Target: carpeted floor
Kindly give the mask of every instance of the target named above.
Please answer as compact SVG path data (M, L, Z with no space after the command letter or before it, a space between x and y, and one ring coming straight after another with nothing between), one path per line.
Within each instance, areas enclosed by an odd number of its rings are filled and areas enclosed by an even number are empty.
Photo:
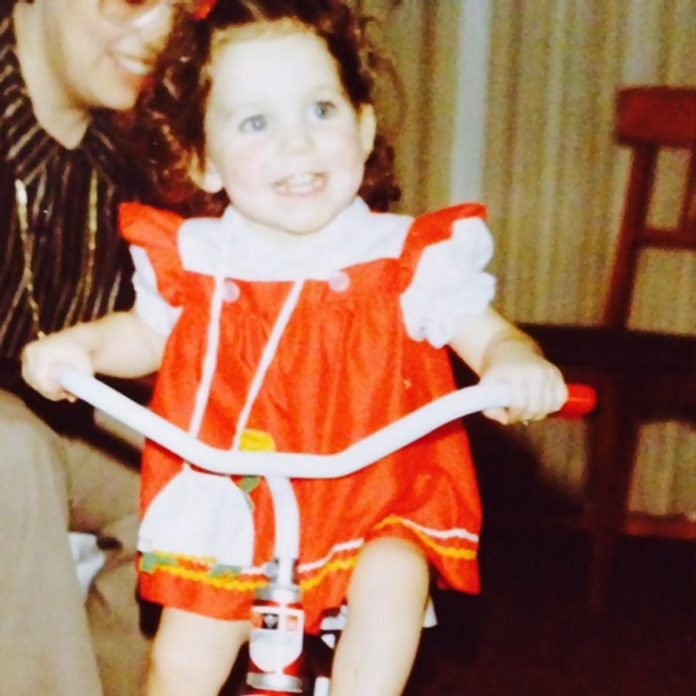
M585 536L577 532L522 529L502 529L490 534L483 551L484 593L478 601L453 595L439 597L440 627L424 638L421 655L408 696L692 696L696 695L696 557L693 545L671 542L628 539L621 545L605 617L592 624L587 616L584 578L587 547Z

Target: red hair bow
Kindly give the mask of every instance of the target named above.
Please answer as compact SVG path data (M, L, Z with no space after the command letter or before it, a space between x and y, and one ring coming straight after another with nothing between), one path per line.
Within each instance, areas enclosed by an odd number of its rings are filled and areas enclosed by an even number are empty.
M198 6L194 13L195 19L199 20L203 20L207 18L215 7L217 3L217 0L199 0Z

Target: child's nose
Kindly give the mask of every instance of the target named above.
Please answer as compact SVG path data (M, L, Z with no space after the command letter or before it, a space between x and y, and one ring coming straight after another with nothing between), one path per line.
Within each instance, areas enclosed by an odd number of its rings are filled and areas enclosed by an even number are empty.
M293 154L299 152L303 152L311 148L313 143L312 135L309 127L303 123L296 123L292 124L288 124L285 128L282 135L282 148L284 152Z

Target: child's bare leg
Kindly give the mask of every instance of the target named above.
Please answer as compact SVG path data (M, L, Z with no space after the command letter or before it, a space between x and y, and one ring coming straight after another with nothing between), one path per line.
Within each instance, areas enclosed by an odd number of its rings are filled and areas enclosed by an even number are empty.
M235 661L240 648L248 638L250 626L248 621L222 621L171 608L165 608L153 646L147 686L147 696L216 696L224 684Z
M421 633L429 586L429 572L427 562L418 548L408 542L394 539L379 539L367 545L362 551L352 578L348 596L349 612L347 624L337 648L332 675L332 696L401 696L413 664Z

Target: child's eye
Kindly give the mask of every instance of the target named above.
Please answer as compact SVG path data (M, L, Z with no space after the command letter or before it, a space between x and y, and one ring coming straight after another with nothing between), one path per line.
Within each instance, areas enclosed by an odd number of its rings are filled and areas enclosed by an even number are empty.
M313 114L317 117L321 119L326 119L330 117L335 112L337 107L333 102L326 100L322 100L315 103L312 108Z
M242 121L239 127L239 131L244 133L257 132L264 130L267 125L267 120L265 116L260 114L258 114L246 118Z

